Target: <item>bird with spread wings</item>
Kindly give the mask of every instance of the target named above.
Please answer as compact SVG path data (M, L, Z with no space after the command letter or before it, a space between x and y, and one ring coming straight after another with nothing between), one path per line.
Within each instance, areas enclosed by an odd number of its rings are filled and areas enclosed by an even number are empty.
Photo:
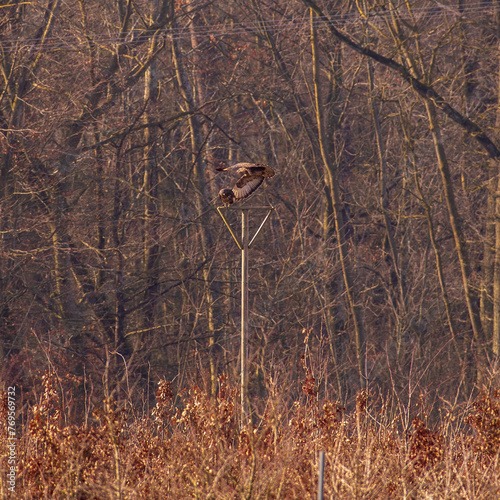
M252 194L262 183L265 178L269 178L274 176L275 172L272 168L265 164L260 163L256 164L252 163L240 163L227 167L217 167L215 170L227 172L234 172L240 176L233 188L229 188L221 189L219 193L220 200L227 206L246 198Z

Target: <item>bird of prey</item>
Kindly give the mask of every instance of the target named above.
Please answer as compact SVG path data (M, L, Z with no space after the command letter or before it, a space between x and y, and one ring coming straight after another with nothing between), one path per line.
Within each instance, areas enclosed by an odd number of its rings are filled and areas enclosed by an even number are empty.
M265 178L273 177L275 174L274 170L266 164L243 163L239 163L229 167L216 167L217 171L234 172L240 176L233 188L227 188L220 190L219 197L225 205L229 205L246 198L254 192L262 183Z

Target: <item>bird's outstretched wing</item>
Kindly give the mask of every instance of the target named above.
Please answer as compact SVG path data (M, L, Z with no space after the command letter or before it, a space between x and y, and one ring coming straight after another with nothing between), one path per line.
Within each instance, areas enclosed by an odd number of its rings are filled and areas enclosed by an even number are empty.
M240 200L246 198L251 194L261 185L263 181L263 177L259 176L254 176L252 177L248 176L244 176L240 179L239 179L235 186L232 190L234 194L236 200Z
M229 172L235 172L242 173L237 171L242 170L255 166L255 164L254 163L250 163L242 162L243 163L238 163L234 165L226 167L216 167L216 170L220 171Z
M229 172L235 172L241 176L237 181L235 185L232 189L223 189L219 194L220 199L226 204L231 204L235 201L241 200L251 195L262 183L264 178L269 178L275 175L274 169L265 164L243 163L239 163L228 167L217 167L215 170Z
M230 172L235 172L239 174L245 174L245 173L249 175L258 174L268 178L274 176L275 172L272 168L265 164L261 163L256 164L254 163L247 163L243 162L227 167L218 167L215 169L219 171Z

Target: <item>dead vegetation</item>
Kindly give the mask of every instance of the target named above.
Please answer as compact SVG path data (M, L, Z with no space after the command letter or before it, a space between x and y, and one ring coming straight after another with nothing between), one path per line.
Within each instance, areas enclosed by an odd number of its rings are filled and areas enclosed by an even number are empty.
M500 403L498 390L480 394L473 403L444 413L431 427L423 404L406 430L400 417L392 418L390 405L367 392L359 393L355 407L349 411L334 401L320 401L306 393L303 400L289 404L275 395L267 398L262 415L254 414L252 424L241 427L239 423L239 394L223 376L219 378L217 396L211 399L210 393L195 386L178 394L170 383L164 380L158 384L155 406L151 412L140 417L108 400L94 410L88 421L79 425L65 424L65 409L61 403L56 375L46 373L43 379L43 392L37 404L31 407L20 431L18 473L16 497L30 499L158 499L162 498L271 499L316 498L318 451L326 451L325 498L448 498L493 499L499 496L498 454L500 446ZM6 442L2 431L1 453L6 454Z

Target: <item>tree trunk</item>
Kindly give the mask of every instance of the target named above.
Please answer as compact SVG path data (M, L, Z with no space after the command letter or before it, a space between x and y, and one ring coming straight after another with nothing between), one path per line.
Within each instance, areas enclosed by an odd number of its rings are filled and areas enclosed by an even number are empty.
M205 176L206 166L202 151L204 143L201 124L196 112L196 104L193 89L184 64L182 52L178 38L174 37L172 41L172 51L177 81L183 97L186 108L189 114L188 121L190 132L192 166L194 175L195 203L200 219L200 229L199 238L202 253L205 259L213 252L213 238L209 227L210 213L208 203L208 194ZM209 265L204 268L205 293L207 305L207 314L209 338L209 361L212 396L216 394L217 380L217 370L215 353L218 334L215 324L215 315L214 311L216 298L211 288L213 278L212 267ZM175 29L176 24L172 22L172 28Z
M156 312L156 305L159 294L160 268L159 264L161 257L161 249L159 241L159 199L158 186L159 178L156 151L157 132L156 127L150 125L151 117L148 111L156 108L160 91L156 64L154 60L148 68L145 74L144 89L145 112L144 117L145 124L144 133L144 166L142 188L144 219L144 231L143 236L144 244L143 261L144 273L146 277L144 296L145 309L144 314L144 326L146 336L150 329L154 327L158 320ZM151 37L149 51L152 55L157 49L158 42L156 37ZM156 17L159 6L159 1L155 0L150 22Z
M313 72L315 107L319 144L321 156L327 177L327 184L332 202L336 237L339 250L339 255L346 294L353 324L358 374L361 387L365 387L366 383L364 366L365 358L365 334L358 301L354 289L348 254L348 248L345 236L343 213L343 204L340 193L338 170L338 164L334 162L335 155L328 148L322 111L319 75L319 56L317 46L315 19L316 14L311 8L311 41L313 64Z
M437 118L434 104L430 101L425 101L429 122L430 130L433 140L439 169L441 176L446 204L460 267L465 297L473 334L479 349L480 344L483 340L481 325L479 320L478 301L469 283L470 277L470 266L460 217L456 205L450 170L442 140L440 127Z
M392 263L393 270L391 273L391 283L397 290L400 299L393 298L390 300L399 304L397 314L401 318L396 318L397 331L396 333L397 355L398 359L401 352L402 346L402 332L407 315L404 285L400 257L395 241L393 226L389 213L388 208L387 177L387 168L386 155L383 140L379 114L379 103L377 103L374 94L374 77L372 61L367 59L370 95L369 96L371 114L373 119L379 164L379 200L380 208L384 221L384 226Z
M492 337L492 351L495 356L500 356L500 177L498 174L498 162L495 162L492 169L494 173L493 180L496 176L496 188L493 184L494 193L489 193L494 196L494 230L494 255L493 292L493 314ZM500 49L500 1L495 0L495 17L497 32L497 44ZM500 68L499 66L497 89L497 102L496 125L496 130L500 130ZM495 185L495 180L491 182ZM486 244L489 244L487 239Z

